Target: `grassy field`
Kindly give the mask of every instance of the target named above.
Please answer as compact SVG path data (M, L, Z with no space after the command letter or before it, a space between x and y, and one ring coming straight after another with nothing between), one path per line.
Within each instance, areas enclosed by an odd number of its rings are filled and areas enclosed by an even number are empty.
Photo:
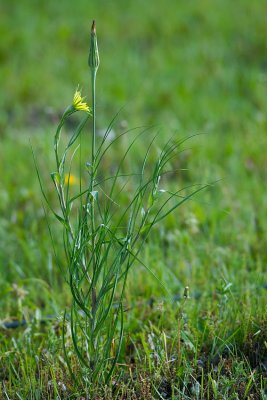
M1 174L0 183L0 398L7 399L209 399L266 399L267 342L266 329L267 196L265 186L267 175L267 43L266 2L205 0L201 2L147 1L86 2L81 0L60 2L26 0L18 3L13 0L0 5L0 133L1 137L0 158ZM71 294L55 261L40 189L31 151L32 146L50 201L57 204L49 172L54 171L53 136L61 115L79 83L90 104L90 76L87 64L90 26L93 18L97 20L100 63L97 84L97 131L100 136L115 114L122 108L114 128L114 135L138 126L152 126L137 144L126 167L136 170L154 134L158 133L158 147L172 136L178 139L193 136L182 145L183 150L170 166L179 173L168 176L167 184L174 190L198 183L211 185L179 208L154 230L142 254L142 261L154 274L136 261L128 278L124 304L124 336L122 350L112 380L108 386L95 385L88 396L85 387L75 385L69 373L62 348L62 315L71 305ZM48 215L59 257L64 264L60 226ZM107 162L107 169L115 166L127 142L112 149ZM67 137L80 118L74 117L63 134ZM6 328L11 321L24 321L28 323L15 329ZM86 152L91 129L88 125L82 140ZM190 299L183 300L185 286L190 287ZM79 369L73 357L73 370Z

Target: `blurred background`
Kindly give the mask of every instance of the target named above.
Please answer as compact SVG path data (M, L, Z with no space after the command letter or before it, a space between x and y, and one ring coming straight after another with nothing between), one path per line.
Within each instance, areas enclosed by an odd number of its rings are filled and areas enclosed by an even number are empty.
M97 130L105 129L116 112L123 107L117 123L130 128L142 125L153 125L164 141L172 135L178 138L200 133L206 133L191 140L178 165L189 170L181 183L221 181L200 197L202 202L191 202L166 228L165 239L174 245L180 256L180 266L175 266L181 287L190 281L193 285L205 287L209 278L216 279L223 275L235 280L237 268L245 282L263 283L263 265L266 260L266 229L267 197L265 188L267 165L266 151L267 71L267 45L266 2L258 0L223 0L183 1L163 0L149 1L134 0L99 1L9 0L0 4L0 167L0 260L2 293L11 293L13 283L33 277L55 282L57 275L52 275L52 251L42 206L42 200L31 152L32 144L45 181L50 182L49 174L53 156L53 136L55 127L63 111L71 102L74 91L79 83L90 104L90 76L87 64L91 21L96 19L101 64L97 79ZM6 295L4 315L12 314L12 303ZM206 265L206 275L197 274Z
M226 1L217 0L191 1L127 1L118 0L114 2L78 0L74 2L67 0L63 2L25 0L19 3L12 0L1 4L1 38L0 51L1 73L0 77L1 89L1 125L2 133L9 123L13 126L38 125L39 120L62 111L72 97L74 90L79 83L86 94L89 90L89 74L87 63L91 20L96 18L101 61L98 78L99 119L104 125L120 107L124 107L124 116L134 124L167 124L169 129L180 129L185 132L193 130L214 132L224 134L240 131L244 134L265 121L266 103L266 80L267 56L265 2L256 0L252 5L248 0Z

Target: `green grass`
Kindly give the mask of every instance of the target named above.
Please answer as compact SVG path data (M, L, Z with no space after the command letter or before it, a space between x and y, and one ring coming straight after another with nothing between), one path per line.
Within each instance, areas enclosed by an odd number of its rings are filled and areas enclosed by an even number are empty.
M266 383L263 375L266 368L266 291L267 199L265 185L267 174L266 148L267 110L265 5L263 1L235 1L172 2L107 2L68 1L63 3L48 1L41 5L29 0L21 3L7 2L1 6L0 82L1 86L0 209L0 291L1 321L26 318L30 323L25 327L0 331L0 399L57 399L86 397L81 388L75 388L68 372L61 346L61 322L64 309L70 305L71 297L55 262L30 148L29 139L34 149L50 200L56 204L49 172L54 170L52 149L54 128L62 111L69 103L78 83L89 93L89 71L87 67L90 21L96 17L101 58L98 81L98 130L104 129L117 111L124 106L114 130L117 134L126 126L155 125L132 156L131 165L136 168L153 134L159 132L159 142L164 143L170 135L180 138L203 132L184 144L184 150L172 165L174 169L186 169L177 175L170 176L168 182L174 189L197 183L218 182L191 200L154 230L142 259L173 295L182 295L185 286L189 285L191 297L181 309L180 302L170 300L162 286L142 265L136 264L130 274L125 295L125 337L114 379L107 388L96 387L96 398L217 399L266 399ZM107 167L121 157L121 148L116 148L107 161ZM39 322L51 315L53 319L45 324ZM55 245L63 255L59 238ZM50 219L54 233L58 228ZM86 132L82 138L86 146Z

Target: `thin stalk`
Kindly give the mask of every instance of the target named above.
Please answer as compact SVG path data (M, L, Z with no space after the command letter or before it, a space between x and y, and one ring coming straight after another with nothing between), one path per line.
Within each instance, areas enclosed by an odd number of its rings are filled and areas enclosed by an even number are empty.
M95 170L95 160L96 138L96 76L97 70L94 68L92 68L91 77L92 102L92 118L93 122L92 147L92 160L91 171L90 190L91 194L94 188L95 178L96 171ZM91 204L91 222L92 236L93 266L93 271L95 272L96 261L95 258L95 250L94 252L95 244L95 208L94 203L95 199L93 198L92 197Z
M87 203L89 195L90 207L91 237L92 253L93 275L92 281L91 300L91 308L92 312L91 325L91 355L92 353L91 369L94 370L95 366L95 360L94 360L96 353L97 338L95 336L96 319L97 303L97 296L96 289L94 285L96 269L97 269L97 263L95 247L96 226L95 225L95 198L92 193L95 185L96 169L95 163L96 157L96 77L97 71L99 64L99 57L98 53L96 32L95 21L93 21L91 32L91 37L90 50L88 64L91 70L91 82L92 104L92 117L93 121L92 148L91 174L90 185L90 190L87 196Z
M92 175L94 179L94 173L95 155L96 143L96 75L97 71L96 69L92 69L91 74L92 102L92 117L93 127L92 146ZM91 189L93 189L93 180L91 180Z
M95 177L95 160L96 138L96 73L97 71L92 67L91 78L91 84L92 106L92 124L93 122L92 131L92 158L91 167L90 192L93 192ZM91 309L92 313L91 326L91 367L94 371L95 364L94 360L94 356L96 353L96 339L94 334L96 323L96 291L94 286L93 286L91 292ZM93 275L93 279L94 281L94 277L96 269L95 244L95 199L91 197L91 208L90 213L91 221L91 235L92 253ZM92 281L92 286L94 284Z

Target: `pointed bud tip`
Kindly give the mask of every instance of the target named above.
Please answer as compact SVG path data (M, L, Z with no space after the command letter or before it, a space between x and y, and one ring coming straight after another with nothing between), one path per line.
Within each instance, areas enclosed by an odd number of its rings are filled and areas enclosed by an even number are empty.
M91 33L96 34L96 25L95 20L93 20L91 29Z

